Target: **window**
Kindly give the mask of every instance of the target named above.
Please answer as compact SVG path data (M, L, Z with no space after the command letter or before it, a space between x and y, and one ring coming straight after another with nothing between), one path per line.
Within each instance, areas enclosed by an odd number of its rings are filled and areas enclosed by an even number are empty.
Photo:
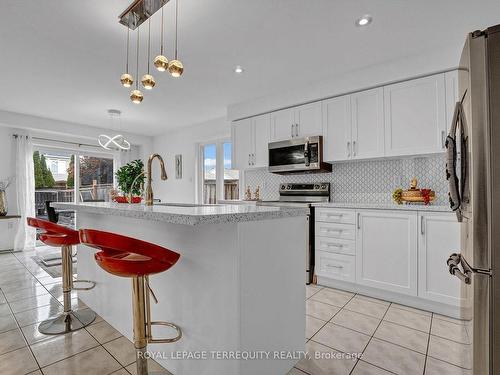
M201 183L199 187L199 201L204 204L214 204L220 200L239 199L239 171L232 169L232 143L226 140L207 143L200 146L200 179Z
M232 166L232 143L230 142L223 143L224 165L224 199L227 200L239 199L239 170L233 169Z

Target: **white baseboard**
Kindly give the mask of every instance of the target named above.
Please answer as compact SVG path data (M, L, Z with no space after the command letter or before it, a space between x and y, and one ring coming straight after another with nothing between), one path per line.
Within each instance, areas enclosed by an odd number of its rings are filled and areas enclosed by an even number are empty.
M429 300L416 296L411 296L365 286L344 281L317 276L317 285L330 287L364 295L416 308L440 314L459 319L461 319L461 310L459 306L448 305Z

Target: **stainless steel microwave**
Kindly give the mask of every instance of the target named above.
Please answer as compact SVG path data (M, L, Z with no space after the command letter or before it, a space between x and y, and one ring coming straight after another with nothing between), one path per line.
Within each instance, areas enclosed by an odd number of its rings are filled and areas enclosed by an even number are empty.
M331 172L332 168L330 164L323 162L323 141L322 136L315 136L269 143L268 149L269 155L269 172L285 174L296 173L310 173Z

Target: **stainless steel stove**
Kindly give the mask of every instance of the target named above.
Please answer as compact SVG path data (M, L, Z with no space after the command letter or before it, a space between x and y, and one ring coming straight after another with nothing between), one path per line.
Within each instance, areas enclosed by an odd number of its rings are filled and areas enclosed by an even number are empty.
M304 207L309 208L309 213L307 217L308 244L306 248L306 284L313 283L315 259L314 255L315 253L315 235L314 231L315 227L314 222L315 209L313 204L321 202L330 202L330 183L324 183L305 184L291 183L281 184L279 190L280 198L276 201L262 201L257 203L257 205L266 206L291 207Z

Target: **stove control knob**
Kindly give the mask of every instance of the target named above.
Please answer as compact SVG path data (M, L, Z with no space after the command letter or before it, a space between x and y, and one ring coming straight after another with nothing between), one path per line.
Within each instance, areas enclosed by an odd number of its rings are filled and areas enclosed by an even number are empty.
M314 190L319 190L320 188L320 186L318 185L314 185Z
M325 189L326 191L327 185L326 184L322 184L321 187L321 189Z
M286 186L285 188L285 185L281 185L281 190L285 190Z
M290 190L291 188L290 184L289 186L288 184L286 187L287 190Z

